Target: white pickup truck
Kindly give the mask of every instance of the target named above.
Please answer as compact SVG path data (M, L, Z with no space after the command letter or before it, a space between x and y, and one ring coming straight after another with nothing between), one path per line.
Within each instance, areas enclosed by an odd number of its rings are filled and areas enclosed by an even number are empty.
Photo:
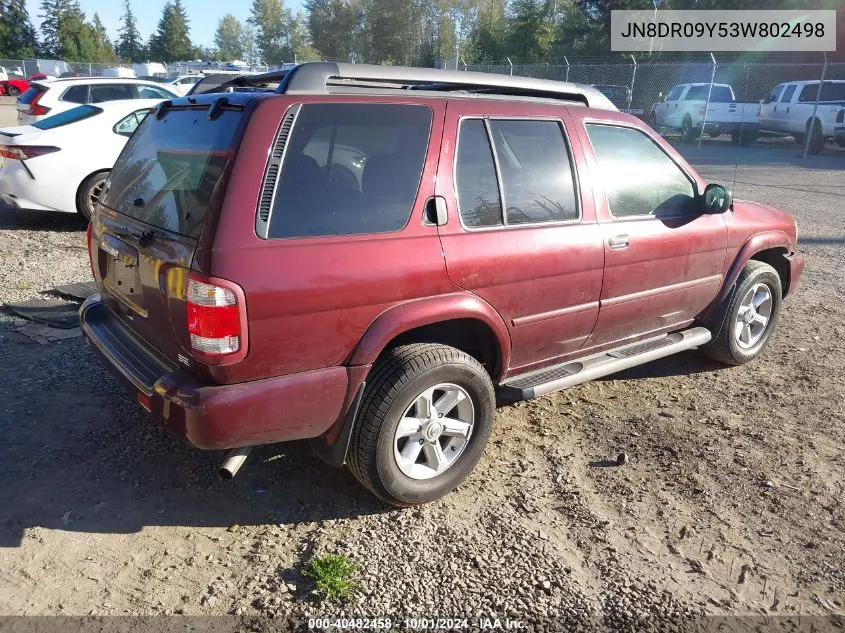
M725 84L712 84L712 90L709 83L689 83L674 86L662 99L653 105L648 121L652 126L681 131L681 141L687 143L692 142L703 132L714 138L725 133L731 134L734 144L748 145L757 138L757 116L759 107L758 103L737 103L732 86Z
M828 138L833 138L841 145L845 145L845 80L825 81L819 95L819 80L814 81L794 81L777 85L761 103L759 115L759 127L761 132L791 135L803 146L807 134L810 133L809 152L815 154L821 152ZM815 119L813 113L815 107Z

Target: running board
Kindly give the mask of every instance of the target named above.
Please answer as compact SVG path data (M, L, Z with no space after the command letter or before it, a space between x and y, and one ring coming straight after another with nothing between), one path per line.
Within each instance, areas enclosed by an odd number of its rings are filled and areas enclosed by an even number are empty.
M688 330L667 334L626 345L597 354L545 368L511 378L503 382L501 386L504 395L521 399L527 399L567 388L705 344L711 340L711 332L703 327L695 327Z

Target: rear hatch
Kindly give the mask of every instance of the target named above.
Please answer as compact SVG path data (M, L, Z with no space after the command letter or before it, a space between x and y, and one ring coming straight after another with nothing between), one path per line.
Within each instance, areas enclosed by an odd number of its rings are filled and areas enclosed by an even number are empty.
M28 120L32 117L49 113L49 109L45 108L38 109L38 103L40 100L49 89L48 85L40 83L30 83L29 88L19 96L16 102L18 121Z
M186 292L189 272L205 226L213 234L228 175L248 117L247 101L230 98L206 98L195 104L167 105L151 112L129 140L113 169L93 222L92 239L93 267L105 301L126 326L166 357L185 366L192 366L187 321Z

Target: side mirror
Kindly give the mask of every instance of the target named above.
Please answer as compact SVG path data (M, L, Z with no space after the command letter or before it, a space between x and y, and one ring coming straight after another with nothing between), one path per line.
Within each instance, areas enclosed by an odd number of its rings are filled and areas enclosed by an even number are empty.
M664 95L661 90L658 95L658 100L660 101L664 101Z
M705 189L703 196L705 212L713 214L723 213L732 208L733 202L732 192L727 188L721 185L715 184L708 184Z

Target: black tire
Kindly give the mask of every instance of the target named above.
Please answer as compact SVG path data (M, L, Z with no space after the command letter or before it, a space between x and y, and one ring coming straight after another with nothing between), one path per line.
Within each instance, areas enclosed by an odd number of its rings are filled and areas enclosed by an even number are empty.
M102 170L88 176L82 183L77 191L76 200L76 204L77 212L89 222L91 219L91 213L93 209L89 201L97 186L102 186L108 178L109 170Z
M697 139L698 135L697 131L692 127L691 119L687 116L683 119L681 131L681 141L686 144L691 144Z
M718 127L711 129L711 131L707 134L712 138L717 138L722 135L722 130Z
M739 365L751 361L761 354L777 325L782 301L782 287L780 278L776 270L771 265L751 259L741 272L731 293L726 300L723 314L718 322L719 335L700 349L703 353L714 360L729 365ZM760 338L753 346L745 348L740 345L735 334L735 326L743 300L756 284L765 284L771 293L772 306L768 322Z
M808 121L807 128L807 134L810 134L808 153L816 155L820 153L824 148L826 141L820 125L817 120L812 123L812 131L810 131L811 123Z
M651 112L649 116L648 123L656 132L658 127L658 126L656 114L655 112Z
M804 144L805 139L805 135L804 134L796 133L797 134L793 134L794 139L796 143L797 144L803 146Z
M841 147L845 147L845 137L840 137L836 139L836 143Z
M20 91L16 86L10 85L7 88L7 94L10 96L16 96L20 95Z
M481 457L492 427L495 410L495 395L490 377L478 361L460 350L439 344L410 344L396 347L386 352L371 371L351 438L348 456L348 467L361 484L382 500L396 506L404 507L432 501L452 491L468 476ZM473 405L474 426L465 447L450 467L429 479L413 479L402 472L394 456L395 432L404 413L425 390L442 383L457 385L469 395Z
M731 135L732 143L735 145L743 147L747 147L754 143L759 135L756 126L741 126L738 130L733 131Z

